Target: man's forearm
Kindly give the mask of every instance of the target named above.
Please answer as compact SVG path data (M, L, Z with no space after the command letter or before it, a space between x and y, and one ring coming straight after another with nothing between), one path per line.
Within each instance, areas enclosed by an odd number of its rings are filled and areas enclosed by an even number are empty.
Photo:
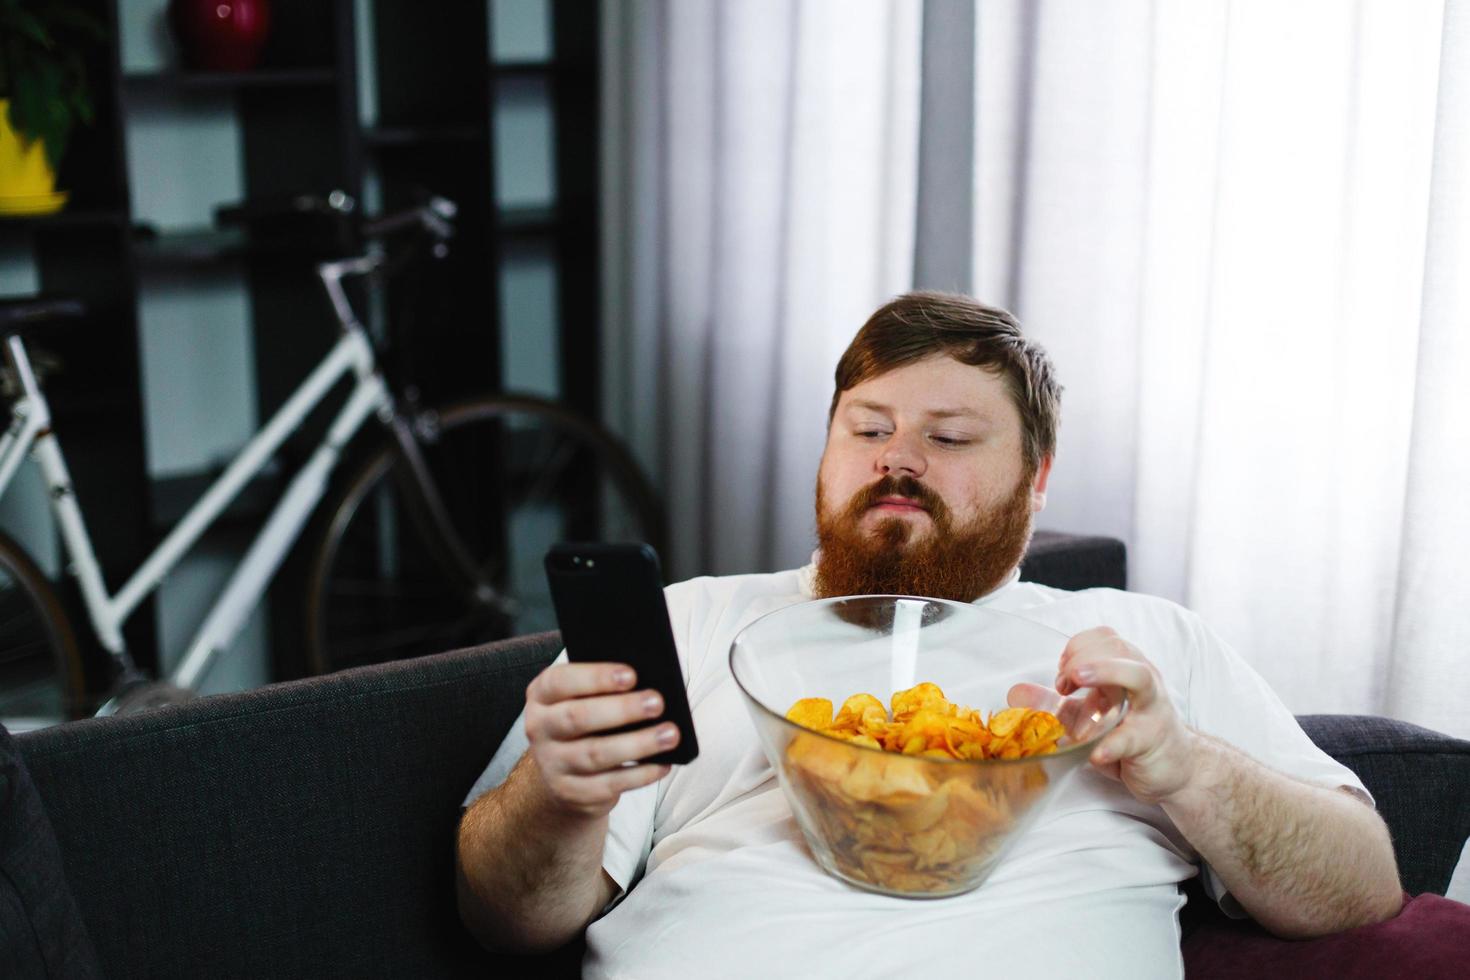
M601 864L608 819L569 816L549 806L533 759L524 755L504 784L477 800L464 815L459 829L457 852L457 886L461 917L484 945L507 950L530 952L552 949L571 939L595 916L610 897Z
M1226 744L1198 735L1201 766L1187 788L1161 803L1173 822L1221 877L1231 893L1258 922L1278 936L1304 938L1386 919L1398 912L1402 898L1392 846L1382 820L1369 806L1341 791L1311 786L1265 767Z

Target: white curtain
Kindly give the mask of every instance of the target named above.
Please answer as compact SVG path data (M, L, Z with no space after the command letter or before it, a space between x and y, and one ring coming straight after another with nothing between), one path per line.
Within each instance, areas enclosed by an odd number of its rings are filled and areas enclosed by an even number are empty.
M835 362L857 326L880 302L909 287L913 257L919 81L919 4L908 1L852 4L843 0L645 0L604 3L607 173L604 250L607 335L604 380L610 414L665 490L672 532L666 564L670 577L791 567L807 561L814 536L813 489Z
M1470 605L1462 599L1470 549L1470 512L1462 502L1470 428L1466 221L1470 114L1464 5L1390 2L1077 2L981 4L977 44L976 293L1008 302L1054 356L1067 389L1057 464L1043 527L1114 534L1129 542L1131 587L1182 601L1223 632L1297 711L1381 712L1470 736L1470 716L1450 693L1470 640Z
M1065 388L1060 448L1043 527L1116 535L1129 543L1131 587L1174 598L1199 612L1262 671L1295 711L1380 712L1470 737L1470 714L1457 707L1458 668L1470 661L1470 460L1470 80L1470 13L1462 3L1085 0L987 0L973 8L972 228L969 281L944 282L1010 307L1055 357ZM802 561L811 543L811 490L835 359L857 326L882 299L912 285L921 173L916 146L944 122L926 100L919 120L920 20L933 25L920 3L771 2L609 4L609 197L619 204L608 226L609 402L670 496L676 533L672 567L681 574L771 569Z
M1470 660L1470 490L1470 5L1453 1L1444 13L1428 228L1409 449L1399 563L1394 600L1393 641L1387 667L1386 711L1470 738L1470 713L1466 709L1459 679ZM1470 878L1462 877L1458 898L1470 902Z

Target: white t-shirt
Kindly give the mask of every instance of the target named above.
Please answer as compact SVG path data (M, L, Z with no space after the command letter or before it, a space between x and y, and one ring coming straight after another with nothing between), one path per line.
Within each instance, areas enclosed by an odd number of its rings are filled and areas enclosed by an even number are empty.
M870 894L825 874L812 858L758 743L727 662L732 639L742 628L769 611L811 598L811 567L784 573L692 579L665 591L685 675L701 756L653 785L624 795L611 813L603 865L625 895L588 928L584 977L601 978L824 976L863 977L912 970L1012 975L1012 971L1097 977L1180 977L1179 883L1197 873L1199 857L1159 807L1138 803L1121 785L1084 766L981 886L966 895L927 901ZM1019 581L1016 575L977 603L1025 616L1071 635L1102 624L1115 628L1157 666L1186 724L1224 739L1277 770L1321 785L1349 787L1370 799L1354 774L1315 747L1261 677L1192 613L1166 600L1107 588L1070 592ZM528 743L518 722L469 798L501 782ZM1209 872L1206 888L1229 909L1232 902Z

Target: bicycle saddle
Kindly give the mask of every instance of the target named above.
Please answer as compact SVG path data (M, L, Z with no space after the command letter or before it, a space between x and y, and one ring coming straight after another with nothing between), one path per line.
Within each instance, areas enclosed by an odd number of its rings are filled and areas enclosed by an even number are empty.
M49 331L59 324L83 318L86 314L86 306L79 298L62 296L0 297L0 336L6 337L17 334L33 336Z

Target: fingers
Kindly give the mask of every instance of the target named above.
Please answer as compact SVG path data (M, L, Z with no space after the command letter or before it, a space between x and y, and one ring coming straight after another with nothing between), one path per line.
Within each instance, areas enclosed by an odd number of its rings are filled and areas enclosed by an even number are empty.
M657 691L644 690L624 694L596 696L565 700L533 712L529 708L526 721L528 734L563 740L574 739L641 721L650 721L659 717L664 709L663 699Z
M1056 688L1062 695L1068 695L1083 687L1121 687L1128 691L1135 708L1144 709L1157 699L1161 685L1157 672L1138 650L1107 626L1077 634L1069 642L1060 659Z
M1047 710L1052 710L1056 705L1058 699L1056 693L1040 685L1028 682L1022 682L1012 686L1007 693L1007 706L1012 707L1020 707Z
M670 765L644 764L621 769L601 777L610 791L619 794L656 782L671 771Z
M637 679L628 666L614 663L556 664L541 672L528 686L524 724L532 756L555 805L585 815L600 815L610 810L622 793L655 782L668 773L669 767L639 762L676 746L680 735L674 723L654 724L615 734L598 734L657 719L665 708L658 691L630 691Z
M1145 803L1160 802L1187 784L1198 764L1194 738L1175 711L1160 672L1141 652L1108 627L1079 632L1068 643L1060 660L1056 688L1064 697L1082 688L1091 689L1087 700L1113 698L1119 689L1126 692L1131 703L1126 717L1093 747L1089 760L1100 773L1122 781L1134 796Z
M547 755L554 769L576 775L592 775L619 769L629 763L644 759L674 747L679 742L679 732L673 722L625 733L556 743L548 747Z
M1151 741L1144 738L1139 729L1129 726L1120 726L1101 741L1091 753L1090 760L1096 766L1105 767L1125 759L1130 759L1141 754L1152 747Z
M658 781L670 772L670 766L636 762L677 745L679 738L678 729L672 722L618 735L584 738L569 742L549 741L533 747L536 762L552 798L558 806L589 815L601 815L612 808L623 793Z
M1007 706L1044 710L1056 716L1073 742L1084 741L1094 736L1100 724L1095 719L1108 711L1116 699L1107 689L1093 689L1084 697L1059 697L1058 692L1038 684L1023 682L1010 687L1007 696Z
M1064 694L1070 694L1082 687L1112 687L1123 688L1128 692L1135 710L1145 709L1155 701L1158 695L1158 685L1155 672L1151 665L1140 661L1122 658L1113 658L1078 663L1060 679L1058 690Z
M644 764L622 768L594 776L572 776L564 774L547 779L548 784L559 803L591 813L607 812L622 794L656 782L668 774L671 767L666 765Z
M610 663L567 663L554 665L542 671L527 687L527 701L549 705L568 699L630 690L637 681L633 669L624 664Z

